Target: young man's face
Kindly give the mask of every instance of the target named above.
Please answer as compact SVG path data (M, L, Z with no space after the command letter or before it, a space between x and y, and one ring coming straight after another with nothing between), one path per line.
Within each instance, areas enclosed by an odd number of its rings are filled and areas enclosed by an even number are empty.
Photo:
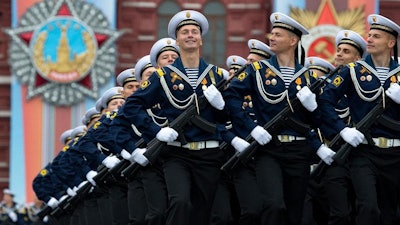
M288 50L298 43L299 38L293 33L289 31L282 28L274 27L271 32L269 44L270 48L271 51L277 54L284 52Z
M129 97L131 95L138 90L139 86L140 86L139 82L135 81L132 81L125 83L123 87L122 93L121 93L124 97L125 98Z
M391 50L394 46L396 42L395 38L387 32L375 29L373 29L369 31L367 41L367 52L373 55L375 54L379 54L387 52L390 52Z
M189 50L191 49L195 49L193 50L199 49L202 44L202 40L200 28L198 26L194 25L184 25L177 31L177 35L176 44L180 47L181 51Z
M354 62L360 59L361 57L358 50L353 46L352 45L343 43L338 46L335 55L335 64L336 66L345 65L349 63Z
M179 55L174 51L164 51L159 55L157 59L157 63L159 68L164 67L164 66L172 64L175 60L175 59L179 57Z

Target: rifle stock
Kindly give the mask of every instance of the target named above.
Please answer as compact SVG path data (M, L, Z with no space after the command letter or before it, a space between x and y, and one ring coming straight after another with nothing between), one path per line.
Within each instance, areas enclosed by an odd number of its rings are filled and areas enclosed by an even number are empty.
M43 209L36 214L36 216L40 218L40 219L44 219L43 218L51 213L53 209L48 205L46 205Z
M198 114L198 110L205 108L208 103L208 101L204 95L203 95L198 98L197 104L192 104L186 108L186 110L171 122L169 126L175 130L180 134L184 133L183 132L183 128ZM162 149L168 144L160 141L156 138L154 138L147 144L147 149L144 155L149 161L150 166L155 163L160 154ZM123 176L130 180L135 174L139 170L138 167L140 168L140 165L136 163L131 163L127 168L122 171ZM230 77L226 80L222 80L216 84L216 88L220 91L222 91L232 79L242 73L247 67L247 65L242 67L237 71L236 71L234 75ZM135 173L133 171L137 171Z
M281 126L290 118L288 117L302 105L300 101L296 96L290 100L290 104L289 104L263 126L264 129L268 131L272 134L278 131ZM253 157L256 152L259 145L257 141L252 138L251 135L248 135L245 140L249 142L250 144L245 150L240 153L236 152L221 168L222 171L228 172L234 169L238 165L240 161L245 164ZM319 79L311 85L310 90L314 93L322 87L328 79L339 71L343 66L338 66L332 71L323 79ZM274 134L272 138L277 138Z

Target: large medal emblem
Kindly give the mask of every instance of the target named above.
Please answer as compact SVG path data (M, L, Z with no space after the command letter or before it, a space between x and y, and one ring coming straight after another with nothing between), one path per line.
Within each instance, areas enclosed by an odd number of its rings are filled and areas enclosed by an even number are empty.
M116 39L121 36L123 32L112 30L106 17L101 11L90 4L82 1L58 0L60 1L46 0L31 6L21 19L19 28L5 30L12 40L9 50L12 73L22 83L27 85L27 100L41 94L44 101L56 105L72 105L83 101L86 97L97 98L98 88L114 75L117 53L115 43Z

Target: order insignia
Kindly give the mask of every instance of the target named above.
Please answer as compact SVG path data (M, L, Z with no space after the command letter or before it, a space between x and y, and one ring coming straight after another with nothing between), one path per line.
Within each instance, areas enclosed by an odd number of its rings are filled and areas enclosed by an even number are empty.
M247 74L243 72L244 73L239 74L238 77L239 80L242 81L246 78Z
M141 88L143 89L147 88L150 84L150 81L147 80L145 81L141 84Z
M40 172L41 176L46 176L48 173L49 172L45 169L42 169Z
M337 87L343 82L343 78L342 77L338 75L333 81L332 84Z
M106 16L102 11L91 4L83 1L61 0L57 1L51 0L45 0L39 4L35 4L22 16L19 27L12 29L6 29L6 33L11 37L9 48L11 72L22 83L27 85L27 98L30 99L40 94L45 102L56 105L71 105L81 102L87 97L98 98L98 88L107 82L114 75L117 58L117 49L114 43L124 32L112 30ZM92 14L97 16L86 16Z

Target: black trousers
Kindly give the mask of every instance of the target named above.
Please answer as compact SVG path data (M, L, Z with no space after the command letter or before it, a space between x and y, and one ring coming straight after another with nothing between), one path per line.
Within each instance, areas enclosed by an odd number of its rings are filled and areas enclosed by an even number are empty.
M132 225L146 225L145 218L147 211L147 205L145 197L143 184L142 181L142 171L139 171L135 178L131 181L128 184L128 202L129 220L129 224Z
M219 148L196 150L190 150L183 148L169 146L164 157L163 166L168 195L167 225L186 225L190 224L197 225L208 225L210 216L210 212L217 185L220 178L220 168L223 158L223 152Z
M356 225L397 225L396 221L398 214L398 188L400 181L400 147L390 148L384 149L373 146L361 145L352 150L350 157L350 172L356 196Z
M255 172L258 184L264 204L264 208L262 212L261 220L261 224L266 225L297 225L301 223L304 201L307 189L308 181L310 170L309 162L310 158L311 150L306 141L294 141L289 143L282 143L278 145L271 143L265 146L261 146L255 157Z
M327 197L329 206L329 221L328 225L350 225L353 223L352 218L352 214L354 202L354 193L351 181L349 167L348 163L343 165L336 165L334 164L328 167L325 174L323 178L323 182Z
M160 161L154 164L155 165L144 167L142 170L142 177L143 189L146 201L147 209L147 213L145 217L146 223L148 225L164 225L166 221L167 201L167 192L164 175Z

